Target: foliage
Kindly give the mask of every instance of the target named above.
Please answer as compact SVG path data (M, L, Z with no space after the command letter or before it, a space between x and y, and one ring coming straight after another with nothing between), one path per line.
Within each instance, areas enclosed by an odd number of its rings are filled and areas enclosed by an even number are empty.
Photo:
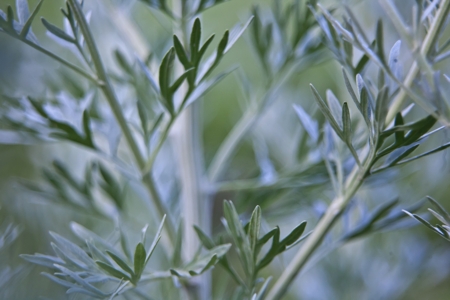
M81 176L65 161L56 160L42 171L42 183L22 182L24 186L53 203L107 222L109 237L102 237L79 223L71 223L72 232L78 237L80 244L51 231L54 256L43 254L21 254L22 259L47 268L43 275L64 288L67 294L82 294L93 298L146 297L148 293L180 298L205 299L212 297L210 286L218 285L208 270L217 269L233 281L230 299L282 299L300 272L318 262L332 251L355 240L378 232L408 227L411 223L398 207L403 205L398 198L377 203L374 208L356 212L361 205L357 194L361 187L398 167L447 149L450 141L434 147L429 141L445 132L450 120L448 100L442 82L449 78L441 75L437 64L448 58L448 41L442 42L450 8L450 1L417 1L413 5L412 23L407 25L391 0L379 1L401 38L393 43L387 38L385 21L379 20L374 27L374 37L365 30L352 10L345 6L328 8L315 1L274 1L271 10L255 6L245 22L223 32L217 40L214 33L205 39L206 25L202 18L204 11L226 1L182 0L171 3L164 0L144 0L130 6L147 7L173 25L162 49L131 55L122 49L110 49L115 65L108 64L100 38L94 34L84 1L68 0L62 10L63 28L41 17L42 24L51 38L74 54L70 59L41 45L31 27L45 1L40 0L33 10L29 9L27 0L16 0L16 11L10 6L0 13L0 31L50 57L82 78L76 94L68 83L44 95L3 96L1 119L3 128L14 132L29 143L65 142L90 155ZM264 139L252 128L275 104L288 95L287 83L303 72L319 66L332 58L340 65L340 88L345 94L329 89L324 93L312 83L310 96L320 114L304 104L294 104L293 109L302 132L293 161L287 168L277 167ZM232 72L237 73L244 100L240 102L243 114L220 145L207 167L203 163L198 127L199 101ZM265 231L262 210L270 212L284 206L288 208L306 191L331 198L330 203L318 211L318 223L305 235L306 221L300 223L283 239L279 226ZM222 68L229 52L246 31L263 83L257 85L242 68ZM258 178L229 180L232 158L245 138L252 140ZM404 209L406 213L450 241L450 218L445 209L429 196L437 211L429 211L445 225L433 225L415 213L424 205L422 201ZM243 196L246 201L223 202L223 230L211 232L214 216L210 203L225 192ZM177 160L167 151L169 135L181 129L179 140L186 140ZM19 233L11 225L0 238L0 248ZM132 38L139 37L139 30L130 25L125 17L116 29L126 28ZM278 277L272 261L288 259L287 266ZM146 220L139 239L134 244L139 213ZM146 240L148 228L156 228L151 245ZM284 215L299 217L296 211L284 211ZM138 197L145 208L132 203ZM341 7L345 11L343 21L339 17ZM188 198L182 193L194 190ZM145 40L133 41L145 45Z

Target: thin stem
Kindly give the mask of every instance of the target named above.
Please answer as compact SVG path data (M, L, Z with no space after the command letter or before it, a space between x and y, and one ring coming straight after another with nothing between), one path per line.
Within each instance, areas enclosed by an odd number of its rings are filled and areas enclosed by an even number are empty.
M50 57L55 60L74 71L81 75L98 86L102 86L103 82L96 78L95 77L79 67L56 55L42 47L36 44L25 39L21 39L21 41L42 53Z
M83 34L99 79L104 83L101 88L109 104L127 142L140 169L143 169L145 165L145 160L122 112L122 109L108 77L93 37L79 3L75 0L69 0L69 3L76 17ZM161 219L164 215L168 215L165 207L157 192L155 185L149 174L148 176L144 176L143 181L152 198L159 215ZM175 240L176 236L173 224L169 219L165 227L169 235L171 244Z
M171 118L161 135L155 148L151 153L149 159L145 165L144 169L142 170L143 174L146 174L151 171L158 155L162 147L168 136L174 122L176 118L176 116L172 117Z
M440 4L439 9L429 30L422 44L420 51L420 55L426 58L429 54L438 37L440 30L444 23L449 11L450 7L450 0L443 0ZM408 95L408 91L404 89L401 89L397 96L394 99L388 113L386 120L386 124L390 124L394 119L396 114L400 110L406 99ZM411 87L420 70L418 64L414 62L409 71L404 81L403 85L408 88Z
M328 208L325 214L319 222L312 233L307 239L305 243L295 256L292 261L279 278L269 293L266 299L271 300L281 299L297 275L304 266L315 250L321 243L323 239L332 227L334 223L344 210L363 182L373 163L375 153L370 153L364 165L359 169L357 165L347 179L346 188L343 195L335 198Z

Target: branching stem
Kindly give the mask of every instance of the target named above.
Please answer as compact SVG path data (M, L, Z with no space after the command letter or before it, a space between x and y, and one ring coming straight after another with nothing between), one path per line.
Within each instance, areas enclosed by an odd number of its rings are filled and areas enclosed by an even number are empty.
M83 34L99 79L102 83L101 88L123 133L129 147L139 168L142 169L145 167L145 159L140 150L137 142L134 137L122 111L122 107L121 107L108 76L102 61L93 37L85 17L79 4L76 0L69 0L69 3L76 17ZM143 177L143 182L150 194L158 213L158 217L162 218L164 215L168 215L163 203L159 196L156 187L150 174ZM169 220L165 227L170 238L170 244L172 245L176 237L173 223Z

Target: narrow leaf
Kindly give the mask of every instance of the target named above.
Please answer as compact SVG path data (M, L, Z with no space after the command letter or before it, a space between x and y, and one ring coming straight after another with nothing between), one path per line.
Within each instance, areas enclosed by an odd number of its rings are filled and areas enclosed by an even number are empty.
M70 43L76 43L76 40L65 32L59 28L52 24L47 21L46 19L42 18L41 19L41 20L43 24L49 32L50 32L56 36Z

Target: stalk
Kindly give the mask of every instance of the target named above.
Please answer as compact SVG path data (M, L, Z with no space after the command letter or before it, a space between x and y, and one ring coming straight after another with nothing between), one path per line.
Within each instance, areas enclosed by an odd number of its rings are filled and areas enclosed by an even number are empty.
M73 11L85 38L86 44L91 54L92 60L98 76L99 80L103 83L100 87L109 104L126 140L128 145L139 168L142 169L145 167L145 159L140 150L138 144L133 135L122 112L122 109L113 88L105 69L90 29L80 6L76 0L69 0L69 3ZM168 215L167 211L161 199L160 198L153 180L150 175L143 176L143 182L151 196L160 219L165 215ZM170 218L165 227L170 239L169 244L171 248L176 236L174 228Z
M440 4L439 11L437 12L432 24L423 41L421 46L419 55L426 58L429 54L436 42L440 31L450 10L450 0L443 0ZM386 119L386 124L390 124L394 119L397 113L401 108L405 101L408 94L405 89L401 89L398 94L394 99ZM409 71L405 79L404 84L405 87L410 88L412 85L420 70L418 63L414 62ZM392 8L385 1L381 1L385 10L387 14L393 18L390 8Z
M180 178L182 190L180 197L183 227L183 256L184 261L188 261L195 256L200 246L198 238L193 227L195 225L199 226L209 234L211 225L210 219L211 213L211 204L207 201L206 196L202 189L202 182L204 171L200 130L200 105L198 101L183 109L179 114L174 126L174 130L177 155L179 161L180 173ZM187 19L190 2L183 0L174 0L173 4L174 10L179 17L175 25L177 28L176 32L184 45L189 45L189 35L191 19ZM211 299L211 276L209 272L200 277L192 278L189 282L187 288L189 298L207 300ZM176 95L190 94L189 88L185 82ZM180 74L184 71L180 64L176 73ZM183 99L178 98L174 103L184 103Z
M297 275L301 270L314 252L321 243L326 234L330 231L334 223L345 209L349 202L362 184L374 161L375 153L370 153L367 160L361 168L355 167L349 176L346 182L346 186L342 196L339 196L334 199L328 208L325 214L319 222L312 233L307 239L304 245L299 250L293 259L271 289L266 299L271 300L281 299L288 289Z

